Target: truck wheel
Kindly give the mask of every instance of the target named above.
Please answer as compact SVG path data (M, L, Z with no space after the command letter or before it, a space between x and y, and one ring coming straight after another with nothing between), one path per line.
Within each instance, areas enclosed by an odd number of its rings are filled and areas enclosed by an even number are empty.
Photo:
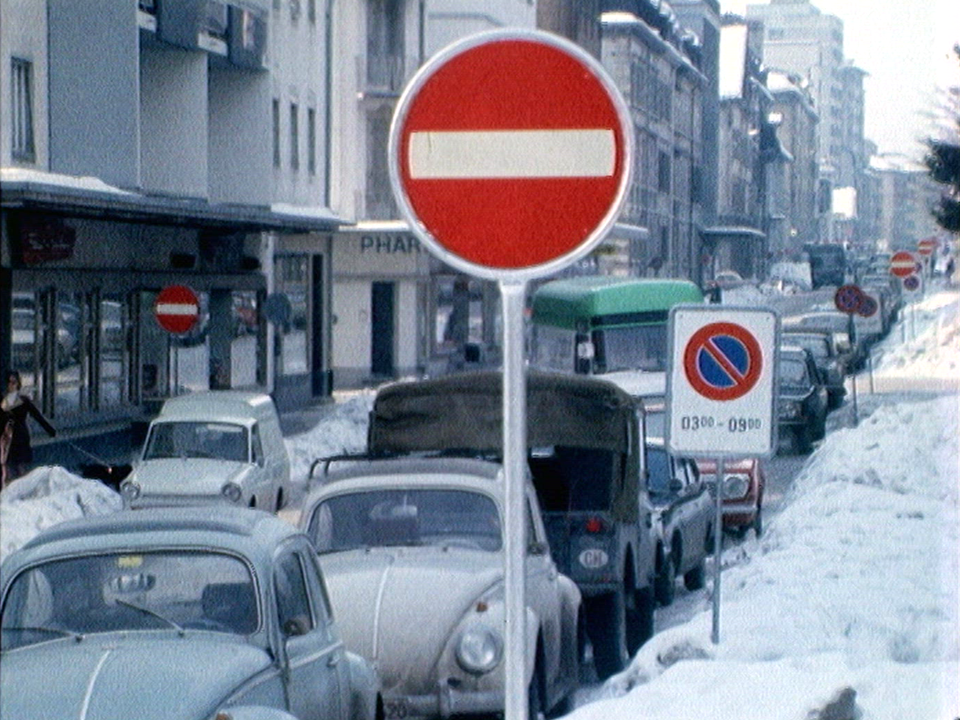
M684 574L684 584L687 589L693 591L698 590L703 588L705 584L705 573L706 571L705 558L702 558L699 564Z
M627 650L629 655L633 656L641 646L654 635L654 611L656 603L652 589L648 587L640 590L627 590L627 597L631 600L627 604L626 611L627 633Z
M598 679L602 681L623 669L627 660L625 609L625 602L623 591L604 594L586 599L588 629L593 646L594 664Z
M667 554L663 559L660 569L656 577L655 584L655 592L657 601L663 606L669 606L673 601L675 596L676 578L676 568L672 554Z

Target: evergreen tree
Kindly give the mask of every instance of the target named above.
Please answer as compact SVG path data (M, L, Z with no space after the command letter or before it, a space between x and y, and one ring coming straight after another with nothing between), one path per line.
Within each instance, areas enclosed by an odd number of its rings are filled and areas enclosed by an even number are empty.
M951 115L950 121L956 131L939 139L930 138L926 142L928 151L924 159L930 177L936 182L944 186L939 200L932 210L938 224L946 230L955 233L960 232L960 109L958 101L960 97L960 87L950 88L949 107ZM954 46L954 52L960 60L960 44Z

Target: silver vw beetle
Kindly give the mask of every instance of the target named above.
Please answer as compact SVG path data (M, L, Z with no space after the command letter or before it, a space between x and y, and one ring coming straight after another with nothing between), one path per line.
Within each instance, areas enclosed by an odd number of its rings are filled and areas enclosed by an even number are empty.
M382 681L385 718L445 718L455 715L499 713L504 709L503 503L504 481L500 464L477 459L441 457L404 457L345 461L325 474L322 486L307 497L301 522L317 549L347 648L372 661ZM581 594L574 582L558 572L549 551L535 493L527 486L526 622L527 672L531 718L563 707L577 686L584 636L580 618Z
M211 514L210 509L148 509L61 523L44 532L5 560L2 567L2 640L0 670L0 716L8 718L205 720L375 720L380 700L378 679L367 661L345 650L333 617L314 550L304 535L288 524L262 511L224 507Z

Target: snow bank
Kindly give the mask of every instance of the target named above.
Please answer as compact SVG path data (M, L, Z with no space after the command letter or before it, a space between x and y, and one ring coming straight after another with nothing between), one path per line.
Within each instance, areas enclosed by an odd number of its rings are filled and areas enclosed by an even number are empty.
M949 396L930 401L881 407L857 427L833 431L798 476L781 513L770 524L761 541L751 540L725 552L721 592L720 645L711 644L711 612L658 634L640 650L629 668L608 682L602 694L618 698L584 705L569 717L579 720L634 716L652 719L713 717L746 720L803 720L841 688L854 687L864 720L948 720L959 715L960 699L954 680L960 676L960 640L958 636L960 516L958 509L958 398Z
M122 500L119 494L98 481L83 478L73 474L58 466L46 466L37 468L8 485L0 494L0 561L10 552L18 548L42 530L61 521L91 515L106 514L120 510L122 506Z
M295 483L305 482L308 477L311 464L318 458L340 454L364 452L366 448L368 418L373 402L374 392L364 392L336 404L331 410L330 414L311 431L285 439L291 463L291 477Z

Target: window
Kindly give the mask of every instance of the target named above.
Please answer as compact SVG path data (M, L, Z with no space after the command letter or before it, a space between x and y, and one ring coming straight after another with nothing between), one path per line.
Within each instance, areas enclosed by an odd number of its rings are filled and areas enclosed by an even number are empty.
M274 167L279 168L281 163L280 140L280 104L278 99L272 100L272 129L273 151L273 161Z
M661 192L670 192L671 186L671 167L670 156L668 153L661 151L658 157L658 190Z
M11 129L12 155L14 159L31 162L35 161L35 155L32 100L33 96L32 79L32 63L19 58L11 58Z
M308 171L310 175L316 175L316 110L310 107L307 112L307 155Z
M299 139L298 116L298 106L295 102L290 104L290 150L291 154L290 159L290 164L292 170L299 170Z
M299 557L291 552L278 563L275 579L277 600L277 608L281 630L285 636L306 634L314 628L308 593Z

